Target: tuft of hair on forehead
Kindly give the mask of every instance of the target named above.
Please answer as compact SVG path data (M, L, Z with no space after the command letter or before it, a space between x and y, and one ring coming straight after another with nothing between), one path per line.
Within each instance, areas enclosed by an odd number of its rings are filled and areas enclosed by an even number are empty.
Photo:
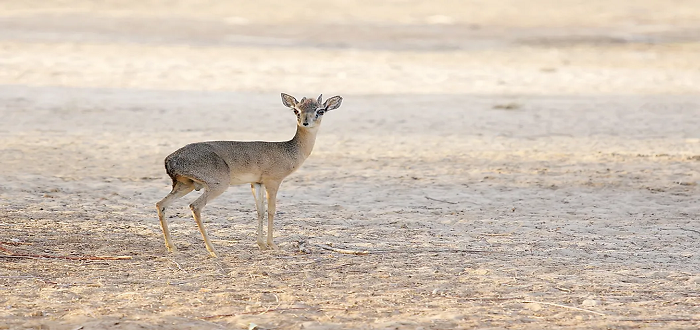
M312 108L313 106L314 110L317 105L318 107L318 105L315 99L311 98L307 98L305 97L298 103L297 107L301 109Z

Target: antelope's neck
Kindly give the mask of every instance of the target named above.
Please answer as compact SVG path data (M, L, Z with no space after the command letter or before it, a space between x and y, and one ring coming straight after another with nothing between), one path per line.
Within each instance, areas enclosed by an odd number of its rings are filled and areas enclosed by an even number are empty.
M316 137L318 130L318 126L313 128L304 128L297 125L297 130L295 136L289 142L296 146L300 153L306 158L310 155L313 149L315 142Z

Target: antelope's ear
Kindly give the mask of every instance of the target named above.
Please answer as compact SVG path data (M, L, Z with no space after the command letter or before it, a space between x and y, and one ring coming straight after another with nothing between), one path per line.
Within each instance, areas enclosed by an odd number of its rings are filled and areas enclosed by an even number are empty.
M317 100L317 104L320 104L318 105L322 104L322 94L320 94Z
M339 108L342 102L342 97L338 96L333 96L325 101L324 106L325 111L328 111L333 110Z
M293 96L283 93L281 93L282 102L286 107L291 108L295 108L295 107L298 103L298 102Z

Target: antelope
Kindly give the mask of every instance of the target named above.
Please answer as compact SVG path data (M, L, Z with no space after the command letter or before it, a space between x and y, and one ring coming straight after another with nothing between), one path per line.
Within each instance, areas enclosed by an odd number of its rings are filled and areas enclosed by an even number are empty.
M257 230L257 244L261 250L279 249L273 242L273 221L276 210L276 196L281 183L288 176L300 167L312 152L324 113L339 108L342 102L342 97L334 96L322 103L322 94L316 99L303 97L299 102L292 95L281 93L282 103L294 112L297 118L297 132L291 140L278 142L256 141L213 141L193 143L182 147L166 157L164 162L166 171L172 180L172 190L166 197L156 203L157 210L164 237L167 250L172 253L176 248L171 239L171 235L164 212L173 201L184 196L194 190L204 190L201 196L189 205L206 247L212 257L218 257L203 225L201 213L206 204L222 194L229 186L250 183L256 206L258 223ZM267 212L267 236L266 241L263 232L263 223L265 211L265 201L263 197L263 189L266 193L268 207Z

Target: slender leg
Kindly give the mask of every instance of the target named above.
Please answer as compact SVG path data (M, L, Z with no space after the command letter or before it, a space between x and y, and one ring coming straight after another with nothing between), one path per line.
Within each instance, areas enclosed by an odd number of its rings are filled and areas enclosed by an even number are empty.
M251 183L251 188L256 204L256 208L258 217L257 236L257 242L259 249L264 250L269 249L264 239L263 232L263 223L265 211L265 202L263 196L264 189L264 185L260 183Z
M212 257L217 257L216 253L210 241L201 218L201 211L207 203L220 195L228 188L226 184L204 184L204 193L190 205L194 219L197 224L203 238L206 247Z
M266 189L268 205L268 209L267 211L268 215L267 236L267 244L270 249L276 250L280 249L273 243L273 222L274 216L276 212L276 196L281 182L267 182L265 185Z
M158 216L160 221L163 232L166 247L169 252L172 252L177 250L175 246L172 242L171 237L166 218L164 213L166 208L175 200L182 197L190 192L194 189L194 185L190 183L189 184L177 181L174 186L171 192L164 198L160 201L156 203L156 207L158 212Z

